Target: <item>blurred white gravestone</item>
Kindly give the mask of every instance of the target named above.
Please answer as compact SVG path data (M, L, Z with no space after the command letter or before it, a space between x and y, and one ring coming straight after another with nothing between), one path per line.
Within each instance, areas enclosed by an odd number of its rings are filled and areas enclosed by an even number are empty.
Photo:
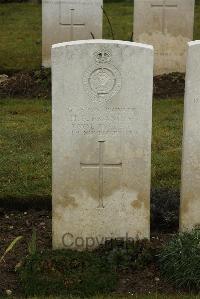
M95 38L102 38L102 23L103 17L102 10L103 0L42 0L42 29L43 33L42 40L42 63L44 67L51 67L51 46L54 44L68 41L83 40Z
M58 248L67 247L81 249L88 247L88 241L93 248L111 238L149 238L150 230L149 208L150 202L151 151L152 111L153 51L152 46L128 42L100 40L70 42L54 45L52 50L53 108L53 247Z
M200 41L189 42L188 58L187 62L186 85L185 101L184 124L183 154L182 167L182 180L181 203L180 224L181 230L185 230L195 228L196 226L200 226Z
M154 71L155 75L174 72L185 72L186 57L187 43L193 39L194 13L194 8L195 0L134 0L134 41L139 42L144 42L154 46L155 54L155 66Z

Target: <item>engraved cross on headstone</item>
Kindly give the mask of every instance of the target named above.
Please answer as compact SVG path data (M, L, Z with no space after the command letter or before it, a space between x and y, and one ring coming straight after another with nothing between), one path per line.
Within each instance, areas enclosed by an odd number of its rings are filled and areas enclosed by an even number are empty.
M63 23L60 25L70 26L70 40L72 40L73 42L74 38L74 29L81 27L83 27L86 25L83 23L75 22L74 19L75 9L73 8L71 9L70 10L70 23L67 23L63 24Z
M98 168L99 170L99 204L98 208L102 208L104 207L103 202L103 196L104 190L103 192L104 180L104 169L107 168L122 168L122 162L118 163L104 163L104 145L105 141L98 141L99 143L99 158L97 163L80 163L81 167L81 168L85 169L86 168Z
M177 4L167 4L167 1L169 0L163 0L163 3L161 4L151 4L151 8L162 8L162 33L165 34L166 34L167 29L166 18L166 13L167 9L179 8Z

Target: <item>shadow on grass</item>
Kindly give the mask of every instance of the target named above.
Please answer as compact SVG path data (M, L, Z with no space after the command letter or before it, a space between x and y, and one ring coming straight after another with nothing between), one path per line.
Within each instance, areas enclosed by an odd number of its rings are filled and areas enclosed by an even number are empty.
M36 198L30 197L26 197L22 198L12 197L0 198L0 208L3 209L8 210L12 210L25 211L33 209L36 210L43 210L43 209L51 211L52 209L52 198L49 196L40 196L42 197L37 196Z
M178 231L179 223L179 213L180 195L180 191L166 188L151 189L151 232L174 232ZM28 197L21 198L13 197L0 198L0 208L6 210L16 210L21 211L34 210L38 211L39 210L45 210L52 211L52 200L51 196L37 196L36 198Z

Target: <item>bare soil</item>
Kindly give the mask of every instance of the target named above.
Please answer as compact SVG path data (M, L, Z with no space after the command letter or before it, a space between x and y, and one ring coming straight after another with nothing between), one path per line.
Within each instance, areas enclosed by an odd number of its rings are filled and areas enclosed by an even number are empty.
M51 98L51 75L50 70L41 69L41 70L26 72L20 72L9 76L8 79L1 83L0 84L0 98L9 97L15 97L26 98L30 97L43 98ZM154 77L154 97L157 99L162 99L182 97L184 95L185 81L185 74L179 73L172 73L170 74L165 74Z
M10 253L9 252L0 266L0 296L5 294L7 290L11 290L13 294L18 295L24 294L23 293L18 275L15 270L17 266L20 262L28 253L27 245L31 238L33 229L35 226L37 233L37 250L44 250L51 247L51 211L45 210L38 211L36 210L18 211L14 210L7 210L4 208L0 208L0 256L1 256L9 244L18 236L23 236L23 238ZM119 283L115 293L124 294L132 294L139 293L143 294L154 293L158 291L162 293L174 293L175 291L169 283L163 280L156 265L152 264L144 270L136 271L129 269L119 271ZM163 235L161 234L152 236L151 241L157 246L161 246L172 236L168 234Z

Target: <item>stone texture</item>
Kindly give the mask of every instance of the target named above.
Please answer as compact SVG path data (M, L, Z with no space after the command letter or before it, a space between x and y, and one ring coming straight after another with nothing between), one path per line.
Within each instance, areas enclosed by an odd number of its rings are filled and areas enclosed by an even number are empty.
M182 182L181 203L180 224L181 230L190 229L194 228L196 226L200 226L200 62L200 41L189 42L188 58L187 63L186 88L185 98L184 127L183 152L182 169Z
M151 159L152 104L153 58L153 47L148 45L118 41L93 40L72 42L54 45L52 51L53 108L53 248L60 248L72 244L72 248L82 249L90 244L92 248L108 239L121 237L144 238L149 238L149 210Z
M42 0L42 29L43 33L42 40L42 63L44 67L51 67L51 47L53 44L70 41L92 39L92 33L95 38L102 38L102 19L103 19L101 6L103 5L103 0Z
M154 72L156 75L165 73L178 72L185 72L186 57L187 43L193 39L194 9L195 0L134 0L134 41L147 43L154 46L155 54L155 65Z

